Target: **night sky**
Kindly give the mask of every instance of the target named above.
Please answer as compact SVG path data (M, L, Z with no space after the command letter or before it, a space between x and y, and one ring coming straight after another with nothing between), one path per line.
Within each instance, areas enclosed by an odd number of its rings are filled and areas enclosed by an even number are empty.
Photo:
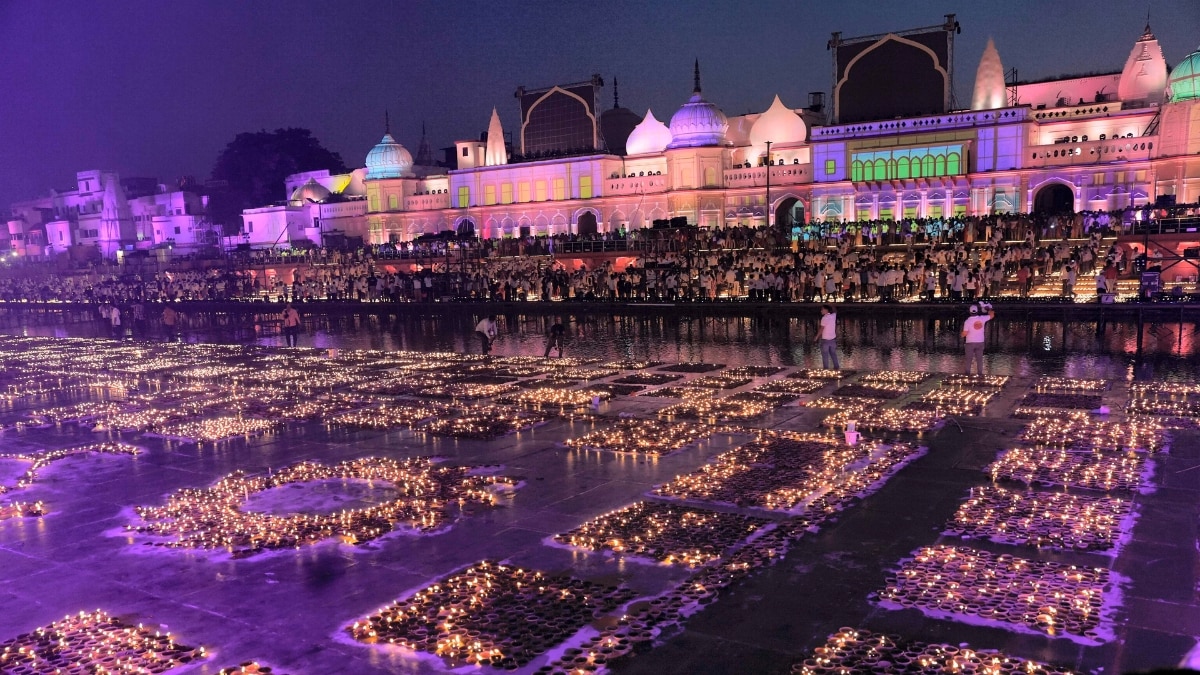
M0 206L74 185L74 172L97 167L172 182L182 174L207 179L219 150L238 132L292 126L306 127L354 167L382 134L384 108L391 112L393 134L415 154L423 120L435 150L485 131L492 106L498 107L507 132L515 129L519 114L514 89L586 80L598 72L606 79L602 108L611 107L612 77L620 79L621 104L642 115L648 106L665 122L691 92L692 59L700 58L705 96L731 114L764 110L776 92L792 108L805 105L808 92L830 89L831 57L825 46L832 30L848 37L939 24L944 13L956 12L963 29L956 41L956 90L959 106L969 105L975 69L987 37L994 37L1005 67L1018 67L1022 80L1085 71L1119 71L1143 26L1147 8L1169 64L1174 65L1200 43L1200 0L909 1L764 2L552 1L506 2L227 1L0 0Z

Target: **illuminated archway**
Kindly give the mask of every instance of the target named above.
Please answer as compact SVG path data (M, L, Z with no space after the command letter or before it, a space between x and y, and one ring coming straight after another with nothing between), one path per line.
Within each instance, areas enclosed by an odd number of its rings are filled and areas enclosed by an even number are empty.
M1074 194L1071 188L1061 183L1051 182L1039 188L1034 197L1033 208L1034 213L1056 214L1074 212Z

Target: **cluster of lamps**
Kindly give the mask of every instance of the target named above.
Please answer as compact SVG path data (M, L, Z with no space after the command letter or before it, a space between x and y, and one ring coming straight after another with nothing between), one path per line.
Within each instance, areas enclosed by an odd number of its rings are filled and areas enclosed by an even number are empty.
M1048 675L1075 675L1074 671L993 651L976 650L964 645L953 645L940 643L902 642L893 636L852 628L842 628L829 637L824 645L815 649L809 657L794 665L791 671L793 675L816 675L885 672L900 675L934 675L942 673L960 675L1007 675L1017 673Z
M7 459L31 462L29 468L10 485L0 485L0 495L28 488L38 479L39 472L51 463L69 457L92 453L120 455L136 455L141 451L135 446L114 442L104 442L93 444L26 454L0 455L0 459ZM13 501L0 505L0 521L12 518L37 517L43 516L47 511L43 501Z
M447 406L428 402L404 401L392 403L380 403L367 407L337 413L327 418L327 423L332 426L379 430L401 428L408 429L437 416L450 414L452 409Z
M931 377L931 373L921 371L883 370L881 371L876 371L865 374L859 379L860 382L873 384L880 383L885 383L915 385L925 381Z
M1104 591L1111 585L1110 572L1104 568L1092 568L1023 558L1006 554L1000 555L963 546L937 545L919 549L892 575L879 595L881 601L906 608L915 607L930 613L972 617L1017 626L1052 636L1069 635L1098 642Z
M451 665L487 665L510 670L522 667L604 613L612 611L635 596L633 591L572 578L555 576L485 560L447 577L352 624L348 629L349 635L360 642L391 644L438 655L448 660Z
M1152 452L1162 449L1165 442L1165 427L1160 421L1150 418L1131 417L1120 421L1110 421L1083 415L1056 417L1040 417L1030 422L1021 433L1020 440L1026 443L1090 451L1094 450L1107 451L1141 450Z
M854 412L841 410L823 418L822 426L846 430L852 422L859 429L878 431L921 433L934 429L942 420L943 416L939 411L889 408L885 407L873 407Z
M542 414L512 410L505 407L493 405L480 405L465 409L463 413L455 417L438 417L425 424L419 430L435 435L471 440L492 440L511 433L528 429L546 421L547 417Z
M1056 485L1065 487L1107 491L1117 490L1133 491L1142 488L1146 457L1143 453L1128 453L1120 454L1096 452L1079 452L1058 448L1040 448L1018 447L1005 452L987 468L994 480L1006 480L1032 484Z
M717 430L707 425L632 418L619 419L614 425L565 441L568 448L654 455L666 455L708 437Z
M973 375L963 374L950 374L944 377L941 383L942 386L969 388L986 388L999 389L1006 385L1010 379L1010 376L990 375L983 375L977 374Z
M469 468L438 465L425 458L401 460L366 458L329 465L305 462L265 475L248 476L237 471L208 488L181 490L171 495L164 506L144 506L134 509L139 521L126 527L128 531L151 538L146 544L171 548L224 549L235 557L247 557L272 549L296 548L336 537L348 544L364 544L404 526L424 533L442 528L450 516L449 505L490 507L496 503L496 489L516 487L511 478L473 473ZM349 479L386 483L398 492L390 501L363 508L346 509L330 514L290 514L281 516L242 510L250 496L279 486Z
M639 396L661 398L679 398L687 400L710 398L715 397L717 393L713 390L704 388L681 386L674 386L655 389L640 393Z
M1088 378L1073 378L1049 376L1041 376L1034 382L1033 389L1038 392L1085 392L1102 391L1108 388L1110 382L1104 379Z
M611 398L611 394L602 391L585 389L581 390L563 389L548 387L536 387L500 397L497 402L504 403L510 403L537 409L545 408L576 409L589 406L598 400L607 400Z
M668 419L676 418L702 420L711 422L726 421L747 421L755 419L775 409L777 402L770 400L739 398L740 399L709 397L711 398L691 397L660 410L659 415Z
M897 398L907 393L911 388L908 384L892 382L853 383L844 385L835 390L831 395L841 398L866 398L883 400Z
M100 610L70 615L0 644L0 670L9 675L30 675L48 673L93 673L100 675L123 673L158 673L206 658L204 647L191 647L180 644L170 634L145 626L128 624Z
M591 551L610 551L618 555L641 557L670 565L678 564L695 567L720 558L723 552L769 524L770 520L736 514L652 501L639 501L627 507L605 514L563 534L554 535L555 541Z
M998 543L1083 551L1106 551L1113 548L1119 536L1122 523L1132 512L1132 503L1124 499L1107 496L1091 496L1062 492L1019 492L996 486L981 486L973 489L967 501L962 504L946 528L946 534L969 538L987 539Z

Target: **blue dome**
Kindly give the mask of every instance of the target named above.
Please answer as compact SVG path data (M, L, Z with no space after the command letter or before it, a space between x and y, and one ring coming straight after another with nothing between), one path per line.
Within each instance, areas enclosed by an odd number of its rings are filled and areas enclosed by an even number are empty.
M1172 70L1168 78L1168 87L1171 93L1170 101L1175 102L1200 99L1200 50L1197 50L1186 57Z
M413 162L410 153L387 132L378 144L371 149L366 158L365 163L367 171L366 179L398 178L410 175Z
M727 118L717 106L704 100L698 89L685 104L672 117L669 124L672 140L668 148L712 146L725 144L725 136L729 126Z

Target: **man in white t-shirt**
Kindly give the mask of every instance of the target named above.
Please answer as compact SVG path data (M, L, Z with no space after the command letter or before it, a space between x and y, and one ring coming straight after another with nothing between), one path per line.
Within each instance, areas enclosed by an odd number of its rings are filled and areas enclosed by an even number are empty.
M840 370L836 346L836 314L831 304L823 304L820 309L821 315L819 326L819 336L822 361L822 368L827 369Z
M973 363L977 364L978 375L984 375L983 360L985 329L987 322L994 318L995 313L990 305L980 303L983 305L972 305L969 310L971 314L964 323L961 335L965 340L966 362L966 374L971 375ZM986 310L987 314L981 314Z

